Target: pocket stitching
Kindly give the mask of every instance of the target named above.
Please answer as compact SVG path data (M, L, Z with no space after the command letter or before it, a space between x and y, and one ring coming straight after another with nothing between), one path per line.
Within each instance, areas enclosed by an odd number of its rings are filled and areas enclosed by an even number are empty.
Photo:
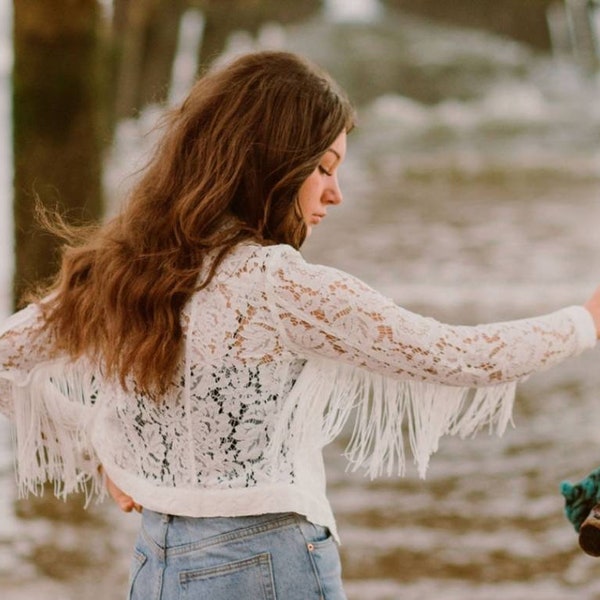
M201 569L179 572L179 580L181 585L192 581L206 579L213 577L236 572L254 566L258 566L262 568L267 567L272 574L272 566L270 553L262 553L249 558Z

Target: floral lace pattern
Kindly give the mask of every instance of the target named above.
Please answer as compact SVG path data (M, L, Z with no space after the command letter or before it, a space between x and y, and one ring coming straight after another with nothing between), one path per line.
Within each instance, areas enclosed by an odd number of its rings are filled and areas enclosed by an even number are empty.
M405 310L355 278L334 269L308 264L294 250L286 249L281 252L269 278L269 297L276 322L285 345L306 358L324 357L396 378L459 386L484 386L518 380L538 370L546 368L577 352L580 341L572 318L562 311L543 317L475 326L450 326Z

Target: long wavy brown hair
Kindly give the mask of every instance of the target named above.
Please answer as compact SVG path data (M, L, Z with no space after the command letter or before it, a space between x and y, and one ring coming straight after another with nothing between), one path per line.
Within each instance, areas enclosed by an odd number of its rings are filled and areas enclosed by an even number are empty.
M299 249L307 234L297 207L299 187L317 166L321 157L341 132L354 126L354 111L342 90L323 71L298 56L284 52L261 52L245 55L199 79L182 105L164 114L164 134L119 215L98 228L81 233L63 226L64 245L60 272L42 304L46 330L50 332L56 352L65 352L74 359L84 355L98 364L105 377L115 378L125 387L133 380L136 390L156 398L165 392L175 375L182 353L181 310L194 292L209 283L224 256L239 242L251 239L263 244L288 244Z

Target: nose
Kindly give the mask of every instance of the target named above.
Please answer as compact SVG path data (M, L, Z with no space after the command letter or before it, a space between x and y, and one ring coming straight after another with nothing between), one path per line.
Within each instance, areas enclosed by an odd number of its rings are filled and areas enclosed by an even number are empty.
M326 194L325 199L328 204L336 205L340 204L343 200L343 196L337 175L332 178L332 183L328 190Z

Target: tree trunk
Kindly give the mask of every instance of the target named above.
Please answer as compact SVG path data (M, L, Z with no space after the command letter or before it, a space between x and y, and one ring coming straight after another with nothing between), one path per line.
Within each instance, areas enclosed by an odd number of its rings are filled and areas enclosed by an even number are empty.
M134 112L140 109L138 98L142 68L144 59L143 54L148 17L155 0L135 0L131 2L125 2L125 18L120 14L120 27L125 28L116 35L115 41L118 47L116 60L118 65L116 107L115 111L117 120L132 116Z
M52 276L57 270L58 242L51 236L40 231L34 223L34 206L37 199L50 208L58 207L68 220L87 221L100 218L102 210L101 177L102 144L100 138L101 130L97 33L100 13L96 0L14 0L13 128L14 172L14 204L16 268L13 288L14 302L18 302L26 289Z
M186 6L186 0L159 0L149 20L145 44L145 58L141 75L140 96L140 102L142 106L151 103L163 103L167 99L172 76L173 66L177 48L181 18Z
M117 119L134 116L149 103L162 102L167 99L177 45L181 16L188 0L120 0L115 6L114 21L116 60L118 65L116 107L115 111Z
M263 24L270 21L288 24L303 20L316 13L323 6L323 0L304 0L300 2L296 0L190 0L191 4L201 9L205 18L205 22L202 40L199 50L198 62L200 71L205 71L216 57L224 50L229 34L237 30L245 30L255 36Z

